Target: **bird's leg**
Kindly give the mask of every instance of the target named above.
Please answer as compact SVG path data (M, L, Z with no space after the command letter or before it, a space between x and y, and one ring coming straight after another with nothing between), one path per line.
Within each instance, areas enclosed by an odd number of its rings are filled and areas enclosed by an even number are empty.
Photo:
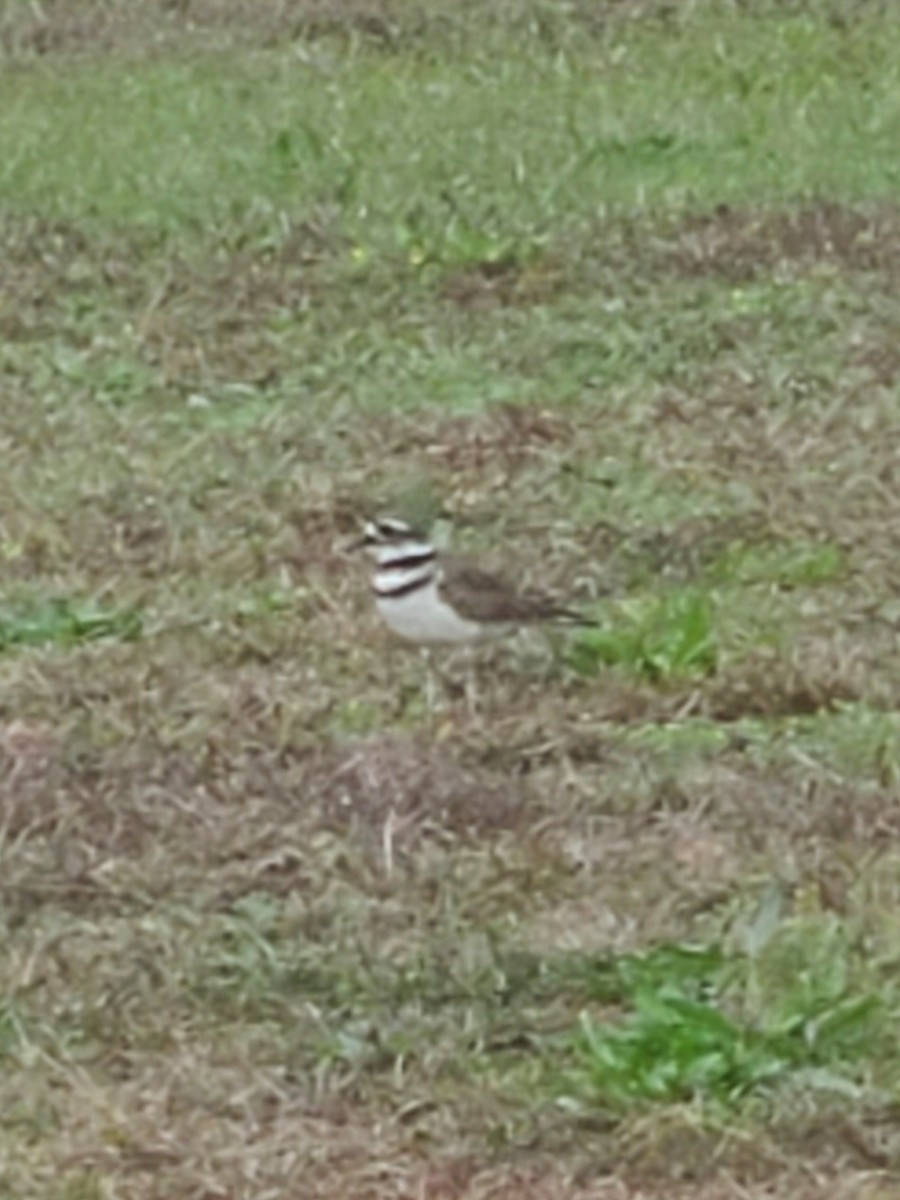
M425 693L426 709L428 713L433 713L437 707L437 699L436 676L430 648L424 645L420 650L425 672Z
M467 647L464 652L465 656L466 675L464 692L468 716L476 716L479 706L477 671L477 659L471 647Z

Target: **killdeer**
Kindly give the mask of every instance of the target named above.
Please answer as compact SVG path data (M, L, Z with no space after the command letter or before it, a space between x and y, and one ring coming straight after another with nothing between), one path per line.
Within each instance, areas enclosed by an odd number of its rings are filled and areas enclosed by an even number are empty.
M391 630L403 638L425 646L437 644L469 645L540 621L587 625L593 622L539 593L518 591L506 581L473 565L441 555L428 539L402 520L390 518L368 521L356 546L365 548L375 563L372 585L379 614Z

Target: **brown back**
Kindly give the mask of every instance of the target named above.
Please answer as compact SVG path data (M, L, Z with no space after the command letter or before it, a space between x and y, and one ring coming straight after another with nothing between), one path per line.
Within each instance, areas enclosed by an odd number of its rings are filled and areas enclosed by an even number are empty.
M439 593L464 618L483 623L501 623L520 624L535 621L558 619L563 620L578 620L577 615L547 596L537 592L519 592L503 578L459 560L442 558L438 586Z

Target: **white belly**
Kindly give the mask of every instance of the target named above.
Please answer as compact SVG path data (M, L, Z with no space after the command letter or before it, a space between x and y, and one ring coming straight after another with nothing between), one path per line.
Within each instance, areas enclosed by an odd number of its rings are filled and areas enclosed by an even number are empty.
M404 596L376 596L376 606L383 620L398 636L421 643L451 643L460 644L474 642L504 631L502 627L486 629L477 623L460 618L453 609L441 600L435 582L431 583Z

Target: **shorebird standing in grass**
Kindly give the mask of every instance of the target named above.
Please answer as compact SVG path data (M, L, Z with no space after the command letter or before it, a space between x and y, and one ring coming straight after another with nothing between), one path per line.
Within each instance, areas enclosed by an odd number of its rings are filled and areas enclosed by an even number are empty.
M513 632L525 626L548 623L589 626L593 621L537 591L520 591L503 578L464 561L442 554L426 536L397 517L368 520L356 546L365 549L374 562L372 585L377 610L388 627L399 636L426 648L441 645L470 645Z

